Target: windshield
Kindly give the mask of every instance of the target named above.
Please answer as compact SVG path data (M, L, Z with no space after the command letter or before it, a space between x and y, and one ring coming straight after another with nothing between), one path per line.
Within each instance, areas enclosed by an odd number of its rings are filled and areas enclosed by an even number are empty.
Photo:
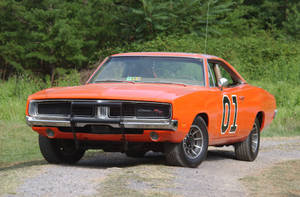
M117 82L139 83L169 83L182 84L197 85L204 86L204 75L203 60L199 59L176 57L160 57L138 56L133 56L127 57L121 56L123 57L112 57L107 61L106 61L92 78L90 83Z

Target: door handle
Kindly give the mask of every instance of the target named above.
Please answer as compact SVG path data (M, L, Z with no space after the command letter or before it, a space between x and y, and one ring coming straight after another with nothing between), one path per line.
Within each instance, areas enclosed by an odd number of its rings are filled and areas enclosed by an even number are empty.
M245 98L245 96L239 96L240 101L241 100L244 100Z

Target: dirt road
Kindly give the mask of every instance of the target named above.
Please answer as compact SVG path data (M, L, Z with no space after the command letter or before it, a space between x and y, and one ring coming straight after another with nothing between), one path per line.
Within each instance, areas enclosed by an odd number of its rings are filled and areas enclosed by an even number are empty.
M210 147L209 150L207 160L196 169L166 166L163 155L153 154L148 154L146 158L142 159L137 159L129 158L122 154L116 153L92 153L95 155L86 157L74 166L50 165L43 161L36 161L20 164L5 168L0 169L0 196L62 196L66 197L71 196L187 196L191 197L196 196L244 196L249 194L239 179L268 167L278 162L290 160L300 160L300 137L294 138L276 138L262 139L261 148L258 158L253 162L245 162L234 160L233 147L218 148Z

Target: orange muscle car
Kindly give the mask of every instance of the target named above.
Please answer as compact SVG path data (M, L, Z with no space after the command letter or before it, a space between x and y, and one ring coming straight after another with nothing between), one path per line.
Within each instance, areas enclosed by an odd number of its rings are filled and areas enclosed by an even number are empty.
M253 161L258 153L260 142L260 133L274 118L276 114L276 103L274 97L263 89L249 85L231 65L222 59L215 56L198 54L183 53L140 52L112 55L104 60L92 75L85 85L73 87L61 87L46 89L29 96L27 104L26 117L27 123L35 131L39 133L39 144L42 155L49 163L74 163L80 160L87 149L100 149L113 152L123 152L130 157L142 157L150 150L164 153L169 164L190 167L197 167L206 157L208 146L234 145L236 158L245 161Z

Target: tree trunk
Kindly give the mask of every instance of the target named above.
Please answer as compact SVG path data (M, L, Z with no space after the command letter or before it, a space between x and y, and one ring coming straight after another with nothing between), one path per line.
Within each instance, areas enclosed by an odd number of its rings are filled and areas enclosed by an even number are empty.
M1 78L2 76L2 80L5 80L6 78L7 67L7 63L5 61L3 71Z
M54 86L55 78L55 66L52 66L51 77L51 86Z
M284 13L284 22L287 21L288 15L288 0L285 0Z

